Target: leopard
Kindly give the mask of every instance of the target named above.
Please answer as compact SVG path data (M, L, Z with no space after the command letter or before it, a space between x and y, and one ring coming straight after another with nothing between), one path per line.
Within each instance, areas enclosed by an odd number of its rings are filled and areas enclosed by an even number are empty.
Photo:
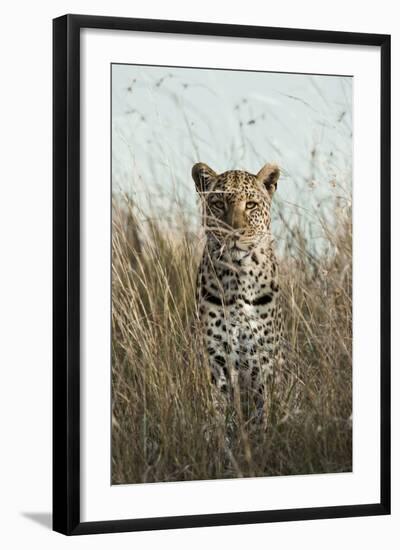
M264 415L269 389L278 381L284 360L282 304L275 244L271 230L271 207L281 170L276 163L266 163L256 175L242 170L229 170L219 174L205 163L199 162L192 167L192 175L198 195L201 200L202 221L205 237L205 244L197 272L196 299L202 338L213 385L217 390L219 395L232 396L234 391L252 396L259 414Z

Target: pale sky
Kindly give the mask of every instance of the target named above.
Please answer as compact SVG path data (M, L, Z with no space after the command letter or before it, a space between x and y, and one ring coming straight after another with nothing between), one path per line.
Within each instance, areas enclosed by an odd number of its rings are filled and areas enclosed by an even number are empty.
M291 209L293 204L308 209L331 206L337 197L349 197L351 193L352 159L352 77L257 72L120 65L115 64L112 69L112 119L113 191L129 190L146 213L149 201L157 205L160 216L167 216L170 203L177 199L182 208L193 216L197 215L196 197L190 169L196 161L206 162L217 172L233 169L242 169L255 173L267 162L277 162L283 170L276 199L283 207Z

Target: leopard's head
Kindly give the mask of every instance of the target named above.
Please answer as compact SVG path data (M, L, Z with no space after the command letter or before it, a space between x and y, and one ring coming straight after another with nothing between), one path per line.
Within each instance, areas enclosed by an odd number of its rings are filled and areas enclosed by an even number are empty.
M203 223L208 239L212 244L214 248L231 251L233 256L239 256L248 253L270 235L272 197L277 187L280 171L276 164L266 164L256 175L243 171L237 170L227 171L221 174L215 173L210 167L203 163L198 163L193 166L192 174L198 192L202 200L203 210Z

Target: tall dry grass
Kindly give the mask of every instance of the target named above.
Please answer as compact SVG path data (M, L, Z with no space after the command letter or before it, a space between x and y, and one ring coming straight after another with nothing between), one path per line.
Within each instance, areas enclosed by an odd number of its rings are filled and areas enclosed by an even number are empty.
M113 202L112 284L112 480L114 484L318 473L351 471L352 464L352 271L351 212L337 208L330 217L313 213L313 242L305 225L286 220L283 213L278 211L284 230L280 237L280 274L287 337L285 377L272 398L270 418L266 429L249 424L239 415L234 415L235 404L231 405L224 420L215 412L212 396L213 390L199 333L195 321L195 278L202 245L198 233L182 220L179 231L169 232L156 218L143 223L131 197L118 197ZM315 248L315 227L320 239Z

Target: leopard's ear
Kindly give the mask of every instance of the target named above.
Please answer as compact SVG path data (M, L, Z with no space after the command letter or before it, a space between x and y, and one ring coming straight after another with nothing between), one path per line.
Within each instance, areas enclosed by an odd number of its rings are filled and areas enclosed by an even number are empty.
M280 175L280 171L279 167L275 164L267 163L269 164L264 165L262 169L257 173L257 178L260 182L266 189L271 196L273 195L277 188L277 183Z
M197 192L201 193L205 192L209 190L217 175L207 164L203 163L196 163L192 169L192 176L196 186Z

